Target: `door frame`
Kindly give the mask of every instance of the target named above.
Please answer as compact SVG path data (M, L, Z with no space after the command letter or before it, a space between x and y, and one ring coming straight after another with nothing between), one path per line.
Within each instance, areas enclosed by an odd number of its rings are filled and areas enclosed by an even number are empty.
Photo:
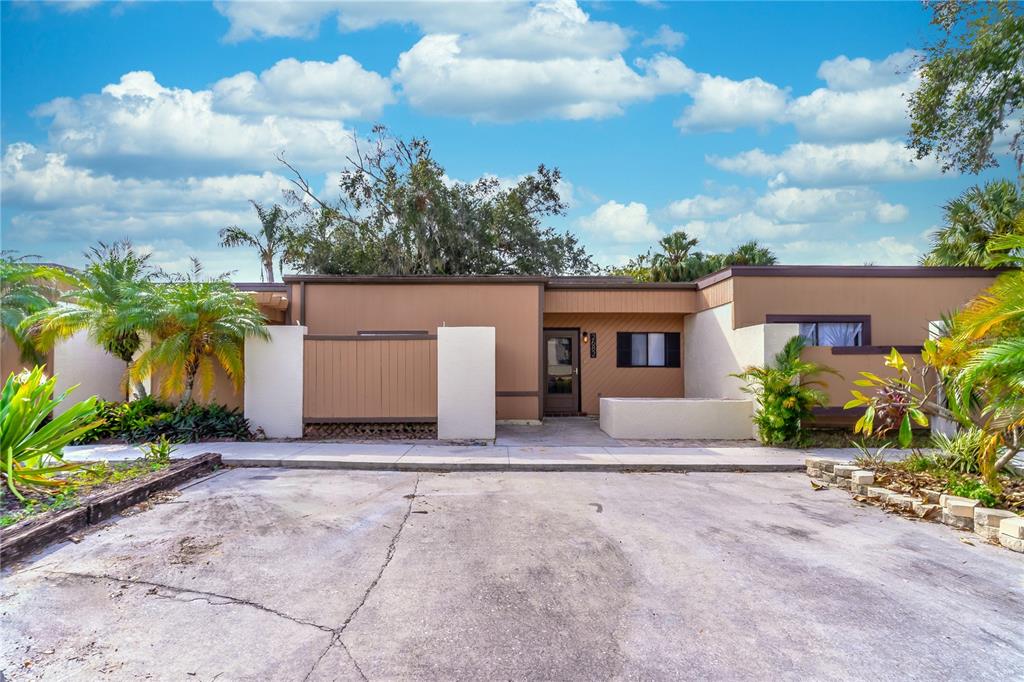
M544 342L542 346L543 352L540 360L543 379L541 390L542 416L560 416L547 414L547 362L546 357L548 332L564 335L573 335L575 339L575 345L576 351L573 358L576 375L576 381L577 397L575 415L582 415L582 367L580 327L542 327L542 336Z

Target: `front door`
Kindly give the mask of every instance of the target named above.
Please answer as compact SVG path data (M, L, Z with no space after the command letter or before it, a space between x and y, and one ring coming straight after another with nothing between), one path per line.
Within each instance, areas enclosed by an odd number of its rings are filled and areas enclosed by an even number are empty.
M545 364L544 413L550 415L578 414L579 410L579 330L545 329Z

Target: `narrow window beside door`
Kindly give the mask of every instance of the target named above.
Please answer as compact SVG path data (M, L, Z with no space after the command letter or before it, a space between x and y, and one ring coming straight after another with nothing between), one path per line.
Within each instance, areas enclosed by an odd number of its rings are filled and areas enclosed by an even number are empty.
M680 333L649 332L617 332L617 367L664 367L673 368L680 367L680 345L681 337Z

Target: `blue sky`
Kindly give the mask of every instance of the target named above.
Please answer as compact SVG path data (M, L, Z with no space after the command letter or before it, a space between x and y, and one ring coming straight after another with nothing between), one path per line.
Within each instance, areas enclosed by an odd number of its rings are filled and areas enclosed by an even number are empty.
M279 201L288 176L273 156L282 152L329 193L332 174L343 167L352 139L380 121L402 136L426 136L451 178L469 181L486 173L512 180L542 163L562 169L569 214L553 224L577 232L603 265L648 249L661 235L680 229L700 238L704 249L721 251L752 237L770 245L787 263L914 263L941 217L941 204L980 178L943 175L932 158L916 162L903 146L906 128L904 94L914 88L913 52L932 36L928 12L917 3L581 3L553 0L537 3L322 3L2 2L2 247L74 265L93 242L129 237L168 269L179 269L195 254L213 271L235 271L237 279L256 279L260 270L252 253L218 248L216 230L229 224L256 225L246 200Z

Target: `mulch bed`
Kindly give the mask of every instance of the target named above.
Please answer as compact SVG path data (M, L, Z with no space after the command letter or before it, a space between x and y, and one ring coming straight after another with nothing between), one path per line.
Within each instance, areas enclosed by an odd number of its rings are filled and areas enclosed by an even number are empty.
M922 491L946 492L947 480L930 472L912 472L898 467L882 465L874 465L870 467L875 473L875 485L909 495L921 496ZM997 507L1019 513L1024 512L1024 477L1000 476L999 481L1002 489L1001 502ZM969 474L959 474L962 478L980 480L980 477Z
M48 511L26 518L0 531L0 553L5 564L39 550L51 543L62 540L89 525L98 523L121 511L140 504L144 504L156 493L170 489L190 479L210 472L221 465L220 454L206 453L188 459L172 461L167 468L126 481L100 484L90 489L90 494L80 499L69 509Z

